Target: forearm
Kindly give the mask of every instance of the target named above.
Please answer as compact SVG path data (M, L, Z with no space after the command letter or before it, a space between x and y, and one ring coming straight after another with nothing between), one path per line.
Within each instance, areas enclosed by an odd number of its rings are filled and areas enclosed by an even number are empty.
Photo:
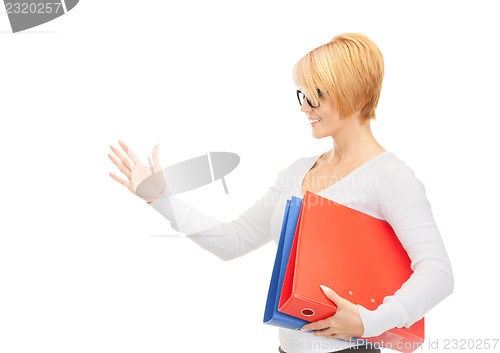
M365 327L364 337L378 336L384 332L395 327L408 327L420 319L430 310L441 301L453 292L454 280L451 268L446 262L438 261L424 261L416 269L410 278L394 295L385 297L382 304L375 310L372 311L358 305L359 313Z
M441 236L432 214L430 204L427 199L424 186L416 177L413 171L403 163L397 162L390 172L380 193L380 208L385 218L393 228L411 261L411 267L414 272L406 282L392 295L385 297L382 304L375 310L371 311L362 307L358 307L362 320L366 330L365 337L377 336L382 333L395 327L408 327L420 319L437 304L453 292L454 282L451 264Z
M199 212L193 207L175 197L162 194L157 200L148 204L169 220L172 228L188 236L191 240L220 258L227 261L245 255L272 240L270 229L270 218L276 202L278 189L275 185L268 190L262 198L235 219L229 222L223 222Z

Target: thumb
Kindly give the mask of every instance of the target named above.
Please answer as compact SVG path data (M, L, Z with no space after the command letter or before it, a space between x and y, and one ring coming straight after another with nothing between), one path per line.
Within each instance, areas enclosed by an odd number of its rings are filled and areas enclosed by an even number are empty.
M157 171L158 171L162 168L161 167L159 160L159 143L157 143L153 148L152 154L154 170Z
M320 285L321 288L327 297L338 306L341 304L344 299L340 296L334 291L330 288L323 285Z
M152 169L154 169L153 173L152 174L154 175L155 183L162 190L159 192L163 193L165 191L166 185L165 173L160 164L159 157L159 143L157 143L153 148L152 155L153 161L153 165Z

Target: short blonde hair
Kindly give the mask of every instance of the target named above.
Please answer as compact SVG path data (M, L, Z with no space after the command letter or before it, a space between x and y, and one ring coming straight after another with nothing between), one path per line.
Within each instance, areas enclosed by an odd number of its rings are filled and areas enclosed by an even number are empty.
M317 105L319 98L317 89L326 90L340 114L341 119L347 118L360 109L362 122L371 119L376 119L375 110L377 106L381 90L384 73L384 63L382 53L373 41L363 34L355 33L344 33L336 36L329 42L312 50L296 63L293 69L293 79L295 83L308 97L313 105Z

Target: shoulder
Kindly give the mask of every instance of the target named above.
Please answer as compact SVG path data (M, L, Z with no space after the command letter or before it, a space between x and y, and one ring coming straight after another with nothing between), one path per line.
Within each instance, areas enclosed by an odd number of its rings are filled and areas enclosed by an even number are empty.
M306 171L314 164L314 162L321 154L313 156L306 156L297 158L288 163L282 160L279 161L280 165L282 166L277 176L277 183L283 187L290 189L294 189L298 187L301 182L301 178Z
M388 158L386 158L386 164L385 168L386 172L386 178L385 187L391 186L393 187L402 186L419 185L423 186L413 169L405 162L397 157L394 153L390 152L388 154Z
M292 159L292 162L288 162L288 164L284 163L285 167L284 167L280 170L280 174L298 174L302 172L307 168L311 166L323 153L318 154L309 156L305 156L294 159Z
M387 166L386 175L379 191L379 199L383 206L396 205L397 203L399 207L407 207L416 202L426 201L426 191L424 186L412 168L406 163L391 153L392 154L391 163Z

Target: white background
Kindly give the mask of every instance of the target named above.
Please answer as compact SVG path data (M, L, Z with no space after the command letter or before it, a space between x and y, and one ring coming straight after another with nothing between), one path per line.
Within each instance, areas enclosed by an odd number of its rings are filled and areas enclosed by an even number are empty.
M498 49L499 30L496 1L421 1L417 2L381 1L230 1L81 1L72 11L50 23L12 35L6 14L0 12L0 155L1 159L0 316L0 352L268 352L278 352L277 328L261 323L276 249L273 242L245 256L226 263L185 238L149 236L176 234L166 219L111 178L107 172L120 173L106 155L119 138L126 142L145 163L155 143L160 142L160 159L163 167L213 151L231 151L242 157L239 167L226 178L230 195L225 194L220 182L180 195L200 210L225 222L233 219L261 197L281 170L300 157L321 153L332 147L332 139L313 139L305 115L300 112L291 75L293 66L304 54L343 32L363 32L376 42L385 57L386 75L373 132L379 142L408 164L424 184L454 269L455 291L426 315L426 343L438 340L442 349L447 339L498 339L498 245L498 151L500 56Z

